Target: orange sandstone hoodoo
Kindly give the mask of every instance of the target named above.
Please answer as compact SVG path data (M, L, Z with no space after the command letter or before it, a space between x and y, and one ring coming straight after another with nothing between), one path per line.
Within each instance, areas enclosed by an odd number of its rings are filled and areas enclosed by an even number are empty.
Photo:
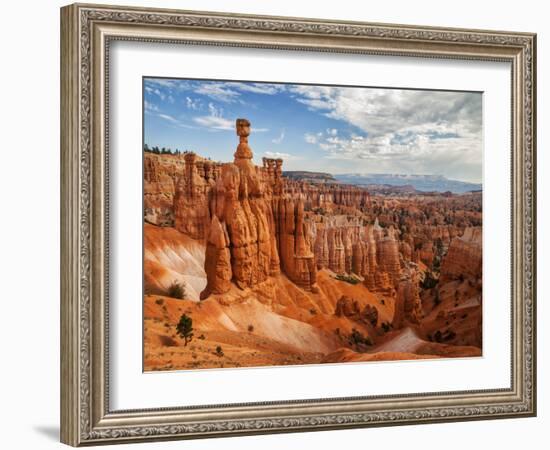
M207 238L207 254L205 266L207 285L201 295L202 300L212 293L221 294L230 290L229 280L241 288L253 287L283 270L287 276L299 286L307 290L315 290L316 270L308 225L304 221L303 202L283 197L281 188L280 161L264 161L264 168L257 168L252 161L253 154L248 142L250 123L247 119L237 119L236 126L239 143L234 155L234 162L222 164L220 176L210 194L209 203L203 188L204 184L197 180L194 169L188 167L180 183L194 199L183 201L178 196L175 202L176 218L176 227L196 238ZM190 203L196 208L202 208L202 212L189 213ZM195 160L195 155L186 157L186 164L192 165ZM210 233L206 236L204 224L210 220ZM213 205L211 219L204 204Z

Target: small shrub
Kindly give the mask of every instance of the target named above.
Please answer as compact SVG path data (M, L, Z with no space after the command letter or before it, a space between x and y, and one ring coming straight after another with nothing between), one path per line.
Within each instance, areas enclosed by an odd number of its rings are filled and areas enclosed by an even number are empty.
M360 344L371 346L372 344L370 337L366 337L362 335L363 334L358 331L359 330L353 329L350 338L351 343L354 345L362 345Z
M164 300L160 298L159 298L154 302L158 305L162 305L164 302Z
M456 333L454 331L450 330L448 330L443 337L444 340L447 341L454 339L456 337Z
M317 314L317 310L313 308L312 307L309 311L311 315L315 315Z
M192 318L186 315L187 314L182 314L178 323L176 326L176 330L179 336L184 339L184 344L186 347L188 343L192 340L193 335L193 331Z
M433 337L434 340L439 343L449 341L455 338L456 337L456 333L455 332L451 330L447 330L443 332L442 333L440 330L436 331Z
M185 284L181 283L177 281L175 281L169 286L168 291L168 295L173 298L182 299L186 298L186 289Z
M383 322L381 325L382 328L385 333L386 331L386 333L390 331L390 324L387 322Z
M438 283L439 280L433 276L430 272L428 272L425 277L421 284L422 289L431 289L435 287Z
M336 276L336 279L346 282L350 284L355 285L359 283L361 281L360 280L352 276L341 274L340 274Z
M216 348L216 356L220 357L224 356L224 353L222 347L218 345Z
M202 335L198 336L198 339L203 340L205 340L205 338L204 334L200 334Z
M247 330L248 328L248 332L253 332L254 330L254 326L250 324L249 326L248 324Z

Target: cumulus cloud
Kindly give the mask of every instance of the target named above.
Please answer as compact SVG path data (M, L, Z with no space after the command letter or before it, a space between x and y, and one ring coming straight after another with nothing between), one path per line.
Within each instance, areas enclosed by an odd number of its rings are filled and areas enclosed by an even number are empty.
M316 144L327 153L326 158L343 159L369 160L377 166L384 165L392 167L392 171L400 170L428 172L437 171L465 179L480 180L482 163L482 99L479 93L386 89L350 88L319 86L296 86L291 89L297 101L305 105L311 110L342 122L347 129L351 125L355 132L344 136L335 127L316 134L307 133L304 140L311 144Z
M446 126L455 128L463 132L476 132L480 130L481 122L481 95L476 93L388 89L331 87L321 86L303 86L297 85L292 88L298 102L306 105L311 109L320 111L328 117L344 121L351 124L373 136L396 132L417 126Z

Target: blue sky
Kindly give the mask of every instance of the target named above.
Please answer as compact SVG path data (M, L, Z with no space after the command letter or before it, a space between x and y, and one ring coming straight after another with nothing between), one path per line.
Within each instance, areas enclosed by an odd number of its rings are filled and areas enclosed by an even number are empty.
M257 165L263 156L284 158L283 170L308 170L335 173L373 173L434 174L465 181L482 182L482 95L477 93L306 85L154 78L144 78L144 142L150 146L192 151L219 161L231 161L238 141L234 124L237 117L251 120L252 131L249 141Z

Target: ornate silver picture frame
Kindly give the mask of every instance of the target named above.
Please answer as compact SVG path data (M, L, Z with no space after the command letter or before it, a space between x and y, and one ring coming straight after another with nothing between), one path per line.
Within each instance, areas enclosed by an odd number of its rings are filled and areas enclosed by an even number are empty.
M75 4L61 8L61 403L61 441L73 446L270 433L534 416L536 412L536 185L536 35L529 33L441 28L234 14ZM174 408L114 410L110 405L109 364L109 182L109 68L110 46L117 41L289 50L457 60L508 62L511 68L511 150L502 149L504 158L511 154L511 185L501 187L511 191L511 324L510 387L471 391L432 392L322 399L245 402L203 406L182 405Z

